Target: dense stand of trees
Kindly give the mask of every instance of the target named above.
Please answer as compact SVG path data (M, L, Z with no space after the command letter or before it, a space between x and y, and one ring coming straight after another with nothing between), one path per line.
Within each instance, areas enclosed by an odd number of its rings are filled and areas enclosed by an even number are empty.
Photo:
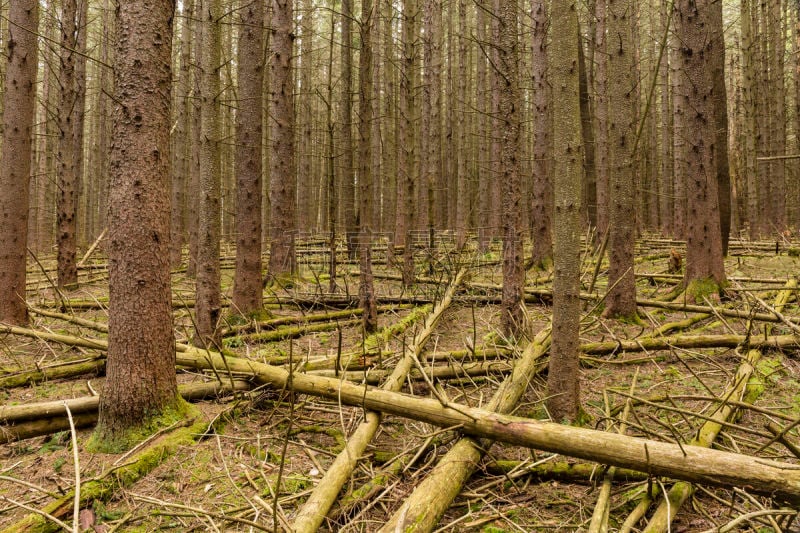
M783 0L752 2L594 0L587 5L566 0L495 1L381 0L185 0L176 4L147 0L124 2L115 8L110 0L10 1L2 7L3 140L0 170L0 319L19 324L27 320L23 299L27 248L37 256L56 250L59 287L67 290L77 283L77 254L108 230L106 249L117 272L128 272L137 250L160 258L135 265L163 278L133 278L146 285L156 282L160 291L140 291L140 297L162 301L165 268L184 264L197 283L196 344L215 348L221 314L220 243L237 243L233 299L236 313L259 312L264 283L280 287L299 271L294 248L298 235L324 234L332 248L341 234L352 257L359 254L365 331L376 327L371 245L383 240L407 287L414 282L413 248L442 242L452 231L455 247L489 251L492 239L503 240L503 330L510 337L522 333L523 242L532 242L529 266L554 270L555 296L553 358L551 414L560 419L577 417L576 362L580 236L590 234L598 244L608 238L611 288L606 309L608 316L635 316L633 245L636 234L651 231L688 242L684 286L691 293L699 282L725 285L724 259L730 234L773 239L800 225L800 103L798 6ZM133 289L119 284L112 267L112 324L119 324L135 310L113 302ZM136 91L158 98L137 112ZM121 219L150 233L125 234ZM137 212L145 191L159 200ZM149 40L131 41L140 22ZM136 86L130 76L145 77L154 87ZM336 290L335 260L332 256L330 290ZM265 275L262 271L262 246L270 252ZM164 220L143 210L156 205ZM159 242L151 250L141 239Z

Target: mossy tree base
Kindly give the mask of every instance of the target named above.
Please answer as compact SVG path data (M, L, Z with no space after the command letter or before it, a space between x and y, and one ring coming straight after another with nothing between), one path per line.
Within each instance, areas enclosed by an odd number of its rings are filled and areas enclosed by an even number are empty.
M173 404L167 406L159 413L148 416L142 422L133 424L128 427L110 427L106 424L98 423L97 427L85 446L87 451L98 453L121 453L131 449L163 429L187 420L197 419L200 415L199 410L187 402L181 397L177 396Z

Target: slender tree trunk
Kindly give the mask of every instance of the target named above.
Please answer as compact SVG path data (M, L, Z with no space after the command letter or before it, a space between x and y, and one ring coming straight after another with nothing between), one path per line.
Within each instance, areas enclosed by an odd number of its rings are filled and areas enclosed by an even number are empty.
M117 8L116 100L120 105L115 106L109 238L109 340L105 387L101 396L99 418L93 441L96 450L117 452L136 443L139 428L153 429L174 422L181 412L175 373L175 346L172 317L169 258L170 178L169 135L173 1L153 0L146 2L121 2Z
M397 195L398 211L396 230L397 244L403 247L403 261L402 274L404 287L408 287L414 283L413 242L411 238L414 221L414 208L415 202L414 193L417 174L415 161L417 145L415 131L416 101L414 92L416 85L416 39L417 31L416 27L417 7L416 0L403 0L403 60L400 81L400 130L401 141L399 167L400 178Z
M372 0L362 0L362 6L360 26L361 47L359 57L359 204L359 263L360 267L359 304L363 311L363 327L365 333L372 333L377 330L377 308L371 262L373 227L373 178L371 148L372 150L372 85L373 81L372 62L372 31L374 20Z
M195 345L203 347L217 347L220 341L218 326L221 312L220 235L221 228L220 211L221 177L221 139L220 106L221 30L220 26L221 8L220 0L203 0L200 12L203 23L203 40L201 106L201 143L200 155L201 163L200 176L197 262L196 281L196 330Z
M88 15L88 0L77 0L76 23L75 27L76 35L75 41L76 51L74 63L75 87L75 102L72 111L74 153L74 166L77 187L75 217L75 237L76 245L86 246L87 242L91 237L87 232L89 223L85 203L89 179L84 170L84 136L86 89L86 62Z
M727 255L731 226L731 184L728 148L728 114L727 110L728 98L725 80L725 50L723 16L721 2L716 2L711 4L710 20L712 35L711 55L710 59L712 71L713 93L715 144L715 154L717 175L722 253L723 257Z
M194 91L192 119L190 125L190 132L191 154L187 193L187 203L192 206L199 206L200 196L201 152L202 136L202 123L201 102L203 95L202 87L203 73L200 65L203 57L204 27L202 13L203 0L187 0L192 2L194 15L192 36L194 41L193 54L193 64L198 65L194 70ZM189 255L187 267L187 276L196 278L199 241L199 213L195 210L189 210L189 215L187 220L189 243Z
M29 183L30 179L34 109L36 98L37 36L26 30L38 28L38 0L15 0L10 2L8 35L4 44L7 60L4 83L2 125L3 129L2 150L0 154L0 219L4 220L0 228L0 322L23 326L28 320L26 298L26 269L28 225Z
M522 109L522 101L518 84L519 77L517 28L518 18L516 0L500 0L498 16L499 21L497 77L499 92L499 119L502 129L495 135L501 135L501 150L500 169L503 188L502 204L503 226L503 279L501 323L504 335L517 338L524 330L524 320L522 292L524 281L522 238L522 186L520 176L520 128Z
M341 219L344 226L348 252L351 258L355 258L357 229L356 216L354 166L352 131L352 26L353 13L352 0L342 0L341 27L342 36L341 59L341 85L342 89L340 115L341 126L340 141L342 158L340 176Z
M467 21L467 0L458 0L458 25L460 31L457 37L458 47L457 58L458 62L457 83L457 125L456 180L457 193L455 222L456 234L456 246L460 251L466 244L470 204L469 185L469 178L467 170L467 110L468 106L467 95L468 61L467 45L469 40Z
M548 268L552 263L553 248L552 244L553 186L552 177L549 172L552 155L550 134L552 127L550 104L552 94L547 76L547 35L548 19L545 0L532 0L532 32L533 44L532 52L533 112L533 175L531 219L532 225L532 263L535 267Z
M263 2L243 0L239 13L240 19L238 46L238 88L239 106L236 116L236 240L237 244L233 294L233 305L238 313L251 313L262 309L261 248L261 187L262 156L261 152L262 118L260 101L263 84L263 31L264 19Z
M673 117L670 94L669 55L667 52L663 57L659 67L660 87L660 139L661 143L660 190L660 232L666 236L672 236L674 228L673 221L674 204L673 199L674 194L673 183L673 140L672 123ZM670 22L672 16L667 0L661 0L660 11L661 31L666 34L665 29Z
M609 158L608 101L606 86L608 82L607 66L608 60L606 28L607 14L607 0L595 0L595 17L596 21L595 44L595 114L596 118L595 129L595 137L596 147L595 154L596 168L597 236L602 239L609 229L609 211L608 207L609 199Z
M191 100L196 96L193 91L191 71L191 45L193 41L191 31L191 20L194 15L192 9L192 1L188 0L183 7L183 16L181 22L181 36L179 58L179 79L174 90L179 95L175 99L177 119L176 140L174 144L177 153L173 154L174 168L172 188L172 206L170 264L174 269L182 263L182 249L185 237L185 221L188 210L186 203L186 194L189 180L191 155L191 118L192 107Z
M553 331L548 378L548 397L547 406L552 420L576 420L580 406L578 349L580 322L579 279L580 273L580 207L582 156L580 125L578 74L577 70L579 33L576 0L553 0L551 21L552 41L549 58L553 93L554 143L554 200L555 204Z
M296 195L294 144L294 90L292 58L294 37L292 0L272 0L272 16L270 46L270 93L271 107L270 118L272 154L270 160L271 167L270 173L271 237L269 265L269 275L272 281L295 275L297 271L295 248L295 193Z
M636 316L636 291L634 273L635 220L635 198L634 155L636 131L635 109L639 104L635 89L632 26L633 0L609 0L606 24L609 38L608 55L608 67L609 155L610 193L609 210L610 216L609 237L609 270L608 277L609 289L606 299L605 316L630 318Z
M76 243L77 211L79 187L75 151L75 116L73 112L77 104L75 60L78 45L76 21L77 15L77 0L63 0L61 14L61 47L59 77L60 97L58 112L59 135L58 158L57 232L58 286L63 288L77 285Z

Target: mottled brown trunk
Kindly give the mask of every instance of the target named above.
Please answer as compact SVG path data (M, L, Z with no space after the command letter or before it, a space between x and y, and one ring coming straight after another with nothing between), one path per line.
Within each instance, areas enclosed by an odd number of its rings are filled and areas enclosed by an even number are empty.
M468 140L468 117L467 83L469 58L467 45L469 40L467 21L467 0L458 0L458 23L459 31L456 37L458 45L456 54L458 69L456 75L456 83L457 97L454 104L458 106L456 113L456 124L457 132L454 136L457 140L455 181L457 195L454 222L456 233L456 246L460 251L466 245L470 206L469 179L467 162Z
M580 325L579 279L580 275L580 207L582 156L580 125L578 74L578 35L579 35L576 0L554 0L552 5L551 28L552 40L549 59L553 95L554 149L554 266L552 340L548 379L548 396L547 407L551 417L557 421L577 419L580 401L578 346Z
M547 36L548 18L545 0L532 0L532 32L533 46L532 50L533 114L533 173L531 217L532 247L532 263L535 267L546 268L552 263L553 248L552 243L553 192L552 177L549 172L552 158L551 143L552 120L550 106L552 94L547 76Z
M670 38L670 78L672 98L673 120L673 151L674 155L673 182L673 238L684 239L686 234L687 216L687 207L686 176L688 175L687 164L685 157L686 151L686 132L688 115L692 112L685 107L685 101L679 97L681 73L679 70L681 61L680 42L673 32ZM673 14L674 18L678 14Z
M608 100L610 200L609 205L609 286L604 314L611 317L632 317L636 315L636 291L634 273L635 218L635 183L633 159L636 133L635 109L638 104L637 94L635 90L633 40L631 33L632 0L609 0L606 23L609 37L608 50L608 77L607 92Z
M0 218L3 222L0 226L0 322L24 326L28 319L27 307L25 299L28 217L29 180L31 172L31 159L34 107L36 99L37 37L25 29L38 28L38 0L15 0L10 3L8 16L10 21L5 47L7 62L4 81L3 106L3 141L0 157Z
M411 237L411 233L414 226L415 184L417 176L417 167L415 161L417 144L415 131L416 101L415 97L417 52L416 45L417 26L416 22L417 10L415 0L403 0L403 59L400 80L400 129L401 143L399 155L399 169L400 177L397 191L398 213L396 228L396 243L403 248L403 265L402 270L403 284L406 288L414 283L413 243Z
M238 47L238 88L239 108L236 114L236 257L232 303L236 313L251 313L262 309L261 246L261 187L262 156L261 151L262 117L260 101L263 82L263 31L264 19L263 2L244 0L239 13L240 19Z
M491 133L490 119L489 115L491 110L489 93L490 89L487 73L487 63L486 50L481 48L477 59L475 88L476 94L478 148L477 153L477 179L478 183L477 214L476 221L479 251L488 252L491 236L490 226L491 192L493 177L490 159ZM484 4L486 0L480 0L481 5L477 6L476 29L477 38L479 43L484 43L490 38L487 34L486 9L490 7Z
M86 91L86 64L88 13L88 0L78 0L76 15L76 51L78 52L75 56L75 103L72 110L73 120L74 165L77 185L75 238L77 246L87 246L87 242L91 237L88 232L89 227L88 212L85 205L90 178L86 173L84 167L84 135Z
M115 75L116 87L112 157L109 221L109 342L105 384L100 401L100 413L95 438L99 449L133 445L127 438L129 429L138 427L178 404L175 368L175 348L171 302L169 253L170 181L169 132L173 3L168 0L153 0L146 2L122 2L118 4Z
M692 111L683 115L685 142L681 144L683 152L677 154L685 161L684 169L688 195L687 210L687 252L684 282L687 287L694 281L710 279L718 285L725 283L725 278L719 226L719 215L716 166L716 136L714 130L713 80L709 58L712 53L713 40L707 39L713 0L679 0L676 4L676 36L681 43L678 88L677 98L683 109Z
M188 178L186 201L191 206L198 206L200 201L201 148L202 140L202 115L201 111L202 87L201 89L203 75L201 65L203 54L204 25L202 15L202 0L187 0L192 2L194 15L192 24L193 48L193 62L195 66L193 79L195 96L192 100L192 118L190 124L190 142L191 146L190 163L190 172ZM188 249L187 276L196 278L197 268L197 258L199 243L199 214L197 208L189 210L187 222L188 232Z
M313 121L311 78L313 66L312 62L313 22L314 14L311 0L301 0L300 9L302 14L300 51L299 82L298 92L301 96L298 100L298 116L299 122L297 130L300 153L297 162L297 225L299 230L305 232L313 232L315 224L313 193L315 182L315 177L312 168L312 162L315 156L312 138Z
M341 77L340 118L341 128L340 135L341 169L339 173L340 181L340 219L343 223L347 242L348 253L351 258L355 258L357 229L356 217L354 164L352 132L352 24L353 13L352 0L342 0L341 27L342 36L341 55Z
M77 102L75 62L77 46L77 0L63 0L61 14L61 47L59 77L60 95L58 114L59 134L58 157L57 231L57 274L59 287L72 287L77 285L76 240L76 222L79 188L75 151L75 116L73 112Z
M672 122L673 118L670 94L670 81L668 52L663 55L659 68L660 104L660 172L659 198L660 204L660 232L667 237L673 235L673 197L674 193L673 186L673 143ZM667 11L672 7L665 0L661 0L660 7L660 15L661 31L666 38L667 34L665 30L667 26L671 24L671 12Z
M725 50L722 2L715 2L710 5L710 29L712 33L712 40L710 52L710 60L712 72L714 117L715 145L715 150L722 253L723 257L727 255L731 224L731 183L728 148L728 117L727 106L728 102L725 78Z
M425 199L428 203L428 225L443 230L446 217L444 193L444 178L442 166L442 105L441 100L442 78L442 54L441 49L442 15L442 6L438 0L424 0L423 40L424 56L423 102L422 119L424 156L422 182L427 188Z
M220 239L221 147L220 98L221 34L220 27L221 7L220 0L204 0L200 12L204 24L203 39L201 102L201 132L199 192L198 243L197 254L195 324L196 332L194 343L198 346L217 347L220 341L218 327L221 311Z
M498 61L494 75L498 77L499 101L499 118L501 129L495 134L501 136L500 171L502 185L503 277L501 327L507 337L519 337L524 330L524 320L522 292L524 283L522 236L522 185L520 175L520 126L522 111L520 89L518 85L519 75L517 26L518 20L516 0L500 0L498 16Z
M372 269L371 259L373 228L373 179L371 150L372 146L372 85L373 81L372 70L372 43L373 13L371 0L362 0L360 28L361 45L359 57L359 122L358 126L359 140L358 146L359 156L359 263L360 270L359 285L359 304L363 311L362 315L364 332L371 333L377 330L377 308Z
M271 236L269 266L269 275L272 280L294 275L297 270L295 247L295 202L296 186L294 168L294 87L292 59L294 37L292 0L272 0L272 17L270 43L270 93L271 111L269 117L272 152L270 159L270 178Z
M583 178L581 215L583 224L588 227L596 227L597 214L595 145L593 124L594 118L592 114L589 90L589 77L582 37L578 43L579 58L579 88L581 123L581 129L584 149L583 166L584 180Z
M191 20L194 15L192 9L192 1L187 1L183 7L183 16L180 20L181 28L181 34L179 58L179 78L174 90L178 96L173 100L176 106L174 112L177 116L174 147L173 164L171 229L170 263L173 268L179 267L182 260L182 248L185 238L185 223L186 215L194 211L193 206L190 210L186 204L186 195L191 167L191 141L190 137L191 127L192 100L195 96L193 89L191 70L191 45L193 41L191 30Z
M595 152L596 170L596 202L597 234L601 238L607 233L609 226L609 211L608 207L609 199L609 148L607 84L608 80L607 68L607 38L606 34L607 6L606 0L595 0L595 18L597 22L595 30L595 74L594 78L595 86L595 136L596 148Z

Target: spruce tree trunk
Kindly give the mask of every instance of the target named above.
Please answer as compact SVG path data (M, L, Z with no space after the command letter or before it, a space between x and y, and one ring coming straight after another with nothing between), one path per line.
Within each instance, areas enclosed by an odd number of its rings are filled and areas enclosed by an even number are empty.
M547 35L548 19L546 2L542 0L532 0L532 15L532 80L534 89L532 97L533 109L533 176L531 217L532 247L532 264L536 267L549 267L552 262L552 253L553 182L550 172L552 154L551 147L551 136L552 125L550 104L552 92L547 77Z
M236 116L236 244L236 262L233 292L233 305L237 313L251 313L262 309L261 248L261 189L262 155L261 151L262 117L260 101L263 82L263 33L264 19L263 2L252 2L244 0L239 13L240 19L238 47L238 89L239 106Z
M551 29L552 37L549 60L553 92L554 143L554 190L555 216L553 308L553 336L548 377L548 410L553 421L576 420L579 410L579 371L578 348L580 321L579 279L580 273L580 209L582 157L579 103L578 73L577 69L579 34L576 0L555 0L552 5Z
M38 29L38 0L15 0L10 3L8 16L10 21L5 50L7 61L4 84L2 126L3 130L2 149L0 156L0 218L3 222L0 226L0 322L23 326L28 320L26 293L26 261L27 255L29 180L31 172L31 161L34 108L36 99L37 37L26 29Z
M201 106L201 132L199 194L198 243L196 265L196 297L195 318L196 336L193 343L201 347L216 347L220 341L218 326L221 313L220 235L221 143L220 102L221 33L220 28L221 7L220 0L203 0L200 12L203 23L203 40Z
M58 287L63 288L77 286L76 241L76 220L79 189L75 150L75 135L74 110L77 103L75 61L77 46L77 30L76 26L77 8L77 0L63 0L61 12L61 44L59 78L60 96L58 111L59 138L58 149L57 237Z
M708 280L719 286L726 282L722 254L718 197L716 157L717 153L714 117L713 82L711 67L706 59L712 54L713 40L706 38L711 21L712 0L679 0L676 4L676 34L681 44L678 89L677 98L685 111L683 115L685 142L681 143L682 151L675 154L686 163L680 167L687 174L677 177L685 179L688 193L687 212L687 253L684 283L691 296L693 282Z
M271 237L269 267L269 276L274 280L294 275L297 270L295 249L296 215L295 205L296 183L295 177L294 116L294 85L292 59L294 48L293 0L272 0L272 13L270 47L270 132L272 151L270 158L270 177Z
M116 90L111 175L109 235L109 283L110 293L107 377L100 403L100 413L94 440L97 450L117 450L135 443L129 431L155 420L162 425L175 420L157 420L166 410L176 414L179 403L175 370L175 346L172 317L169 254L170 194L170 160L169 153L171 58L173 4L170 0L154 0L147 2L122 2L118 5L115 74Z
M632 29L633 3L629 0L608 0L606 24L609 34L613 36L608 45L608 75L607 94L609 117L609 214L609 267L608 280L609 288L604 316L633 318L636 314L636 292L634 272L635 220L636 191L633 160L636 132L635 108L639 106L633 73L635 68Z

